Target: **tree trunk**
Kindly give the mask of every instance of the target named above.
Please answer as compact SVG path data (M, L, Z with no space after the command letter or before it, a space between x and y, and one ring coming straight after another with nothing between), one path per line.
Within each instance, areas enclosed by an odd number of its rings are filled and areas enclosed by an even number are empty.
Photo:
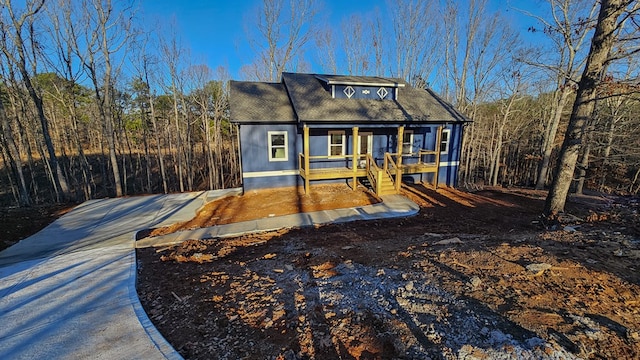
M598 20L585 66L578 88L569 123L563 143L551 188L545 202L544 211L545 216L551 217L564 210L565 205L582 142L585 126L595 107L597 86L606 67L609 54L616 40L615 30L618 18L624 11L628 0L602 0Z
M603 191L605 185L606 177L608 171L609 159L611 151L613 144L615 132L617 130L616 125L616 121L617 119L615 115L611 117L611 121L607 130L605 146L603 150L603 156L602 154L603 159L601 175L600 184L600 191Z
M633 195L637 195L637 194L640 189L640 183L635 189L635 191L633 188L636 183L638 183L638 180L640 176L640 166L638 166L638 168L635 173L631 184L629 188L629 190Z
M586 178L589 161L591 147L591 143L587 139L587 143L583 152L583 154L580 162L579 167L578 181L577 181L575 193L579 195L583 195L584 186Z
M499 125L496 143L496 147L494 156L493 175L492 173L491 184L493 187L497 186L500 169L500 165L501 161L500 160L502 152L503 139L504 129L504 122ZM506 119L506 114L505 117Z
M545 133L541 163L536 183L535 188L539 190L544 188L548 177L551 156L554 148L554 144L562 114L568 100L568 97L570 93L570 88L567 81L564 86L560 91L560 95L558 101L554 105L554 109L552 113L551 119L548 123L548 129Z
M11 160L7 158L9 155L1 135L0 136L0 153L3 164L5 164L4 169L5 169L9 185L15 202L19 205L20 204L19 193L18 195L19 190L17 190L10 170L5 165L11 163Z
M102 108L103 119L105 126L105 136L106 136L110 162L112 169L116 194L117 198L123 196L123 191L116 150L115 137L115 131L113 125L113 118L110 104L111 102L110 89L107 89L108 83L104 84L104 96L102 104L103 110ZM105 79L106 81L110 79Z
M163 193L167 194L168 192L167 178L166 173L164 161L164 156L162 152L160 141L160 137L155 111L154 100L151 94L149 96L151 116L152 125L153 127L156 145L156 150L158 158L163 189Z
M176 142L175 149L176 147L175 158L175 162L174 166L179 182L180 192L184 192L185 190L183 172L182 144L181 137L181 131L179 123L179 115L178 106L177 89L174 84L173 88L174 116L176 135Z
M14 139L12 130L10 126L2 100L0 98L0 128L2 128L4 138L4 142L6 146L9 159L15 167L15 172L18 179L18 202L19 206L30 206L30 199L23 171L23 167L22 160Z

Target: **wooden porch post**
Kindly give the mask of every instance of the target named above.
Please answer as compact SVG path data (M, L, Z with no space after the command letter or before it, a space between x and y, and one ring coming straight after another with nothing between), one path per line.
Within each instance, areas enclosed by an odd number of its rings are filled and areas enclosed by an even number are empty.
M436 140L435 145L435 170L433 183L434 189L437 189L438 187L439 167L440 163L441 141L442 129L442 125L437 128Z
M358 156L359 154L358 127L352 127L352 156L353 156L352 161L353 174L352 183L352 189L355 191L357 187L357 174L359 157Z
M396 174L396 181L395 185L396 187L396 191L399 192L401 188L402 180L402 155L403 145L404 125L398 127L397 148L397 154L396 167L397 165Z
M307 125L303 125L303 142L304 164L304 186L305 194L308 194L310 192L309 185L310 187L309 180L309 174L310 170L309 168L310 164L309 153L309 129Z

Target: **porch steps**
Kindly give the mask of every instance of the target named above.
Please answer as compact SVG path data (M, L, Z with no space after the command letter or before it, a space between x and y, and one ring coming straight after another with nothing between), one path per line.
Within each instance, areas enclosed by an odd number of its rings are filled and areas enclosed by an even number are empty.
M394 182L390 175L385 172L383 172L383 174L379 193L377 195L379 196L393 194L397 194L398 192L396 190Z
M395 188L394 182L392 177L385 173L383 173L381 184L381 188L377 195L379 196L392 194L396 194L398 193ZM370 189L375 192L373 185L368 177L363 177L365 178L360 178L360 182L366 187Z

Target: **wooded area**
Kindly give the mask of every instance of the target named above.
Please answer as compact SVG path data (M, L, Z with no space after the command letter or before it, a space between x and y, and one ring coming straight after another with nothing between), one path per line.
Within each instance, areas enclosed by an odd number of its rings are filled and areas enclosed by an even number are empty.
M245 33L256 59L241 70L246 80L278 81L283 71L313 72L400 77L417 86L430 86L475 122L466 128L459 185L471 189L487 185L549 187L558 171L560 148L571 149L565 179L577 193L587 189L636 195L640 190L640 89L638 82L639 23L637 0L554 0L540 1L539 13L505 7L493 12L490 0L472 0L462 3L451 0L397 0L367 14L352 14L338 29L327 26L321 2L311 1L264 0L247 21L254 25ZM2 29L0 63L0 204L24 206L48 202L77 201L109 196L216 189L240 185L237 132L228 122L228 70L221 66L215 69L195 61L171 25L171 31L144 28L138 4L128 1L94 0L26 0L21 6L10 0L0 0L0 25ZM530 23L525 31L514 25L514 12Z

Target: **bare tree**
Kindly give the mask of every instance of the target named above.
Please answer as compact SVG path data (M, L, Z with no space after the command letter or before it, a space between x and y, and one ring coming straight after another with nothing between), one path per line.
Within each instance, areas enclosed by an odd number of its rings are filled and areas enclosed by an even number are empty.
M258 57L249 68L245 68L245 74L261 81L278 81L283 71L298 63L298 57L301 56L307 43L311 40L315 33L315 20L318 10L315 0L288 1L288 8L284 0L263 0L262 5L255 17L250 23L255 25L256 34L252 29L246 28L249 41Z
M544 126L543 139L541 146L541 160L536 181L536 189L543 189L549 176L549 168L559 125L566 106L570 99L570 95L574 92L581 67L584 60L583 46L592 28L596 13L596 2L591 3L580 0L548 0L550 13L549 18L524 12L540 23L542 28L530 27L529 31L535 33L542 32L551 40L549 49L538 49L536 53L529 53L522 57L523 61L552 75L555 80L555 88L550 106L550 112Z
M52 170L53 185L58 201L67 199L69 192L69 188L59 163L49 129L49 121L46 117L42 98L33 84L32 77L36 74L39 49L36 37L34 23L37 15L43 7L45 0L37 0L27 1L23 13L16 13L10 0L1 0L2 9L2 17L0 24L2 31L3 41L2 52L9 62L18 69L29 95L35 106L47 152L49 165Z
M372 57L371 49L373 49L372 42L370 41L371 37L365 29L371 29L359 15L354 15L344 20L341 25L343 37L344 50L346 59L347 73L351 75L365 75L369 73L370 61Z
M564 210L566 200L572 180L583 138L585 126L593 113L595 106L597 89L608 64L612 60L610 54L618 38L617 37L627 18L634 15L640 6L635 0L603 0L600 5L598 20L591 43L591 47L587 57L583 73L578 85L577 93L570 119L561 150L555 176L544 206L544 214L550 217Z
M209 83L212 79L212 71L207 65L193 65L188 70L190 76L193 80L194 88L190 95L191 100L197 105L200 114L201 128L204 134L203 139L203 149L206 160L206 165L208 176L209 189L214 189L214 182L217 178L216 172L217 168L214 161L214 152L212 146L212 133L210 115L212 103L210 93L207 88Z
M500 88L504 90L500 92L500 98L498 101L498 107L499 113L494 118L493 126L495 130L492 141L495 145L491 150L491 160L489 174L490 183L493 187L497 185L501 166L500 165L504 145L508 138L507 132L511 126L513 132L516 132L518 128L526 124L524 120L515 121L514 116L518 111L515 105L523 96L524 90L526 86L522 73L516 67L510 71L504 71L504 79Z
M489 13L487 0L474 0L469 2L467 8L460 8L456 2L447 1L443 10L444 16L443 22L446 29L444 33L442 87L447 97L465 114L476 121L465 131L462 152L462 165L461 178L464 183L475 183L475 169L479 167L479 162L489 165L491 160L482 158L488 155L477 149L485 146L486 137L490 134L480 132L496 130L482 122L493 121L493 116L489 119L478 118L478 108L484 102L490 99L490 95L499 94L499 81L503 78L501 74L513 67L514 54L519 47L518 36L506 22L500 13Z
M389 61L391 65L391 76L403 78L414 84L419 79L429 79L438 58L438 52L433 50L440 48L439 22L425 20L436 17L437 9L434 2L422 0L398 0L388 3L392 25L393 37L392 45L389 49ZM374 25L369 27L374 29Z
M2 131L2 144L6 149L9 160L9 164L18 178L18 204L21 206L29 206L31 203L27 186L23 170L21 155L15 142L13 135L13 130L10 125L3 103L2 96L0 96L0 128ZM5 161L5 167L8 162Z
M116 5L110 0L82 0L81 5L81 28L73 32L75 36L71 36L69 40L74 41L73 45L75 53L81 60L94 88L96 104L104 127L104 134L106 139L115 188L115 196L123 196L126 191L123 187L116 147L116 133L113 110L114 106L114 92L115 76L118 72L125 58L124 51L134 35L131 31L133 8L126 3L118 4L119 11L116 11Z
M173 102L173 113L175 136L176 136L174 161L176 168L176 172L178 179L180 192L185 192L185 159L183 145L184 138L182 133L183 123L187 123L180 112L180 106L183 95L183 83L181 75L181 59L186 52L179 42L176 33L169 40L161 40L162 59L168 70L168 74L169 78L165 80L163 85L170 94Z
M316 46L318 50L318 58L321 65L325 72L336 74L338 73L337 50L337 45L335 41L333 32L331 28L326 28L318 32L316 38Z
M73 13L74 5L71 0L58 0L54 2L49 2L46 8L49 20L49 26L48 33L55 51L55 63L52 67L60 77L66 80L61 87L55 88L59 102L67 109L69 116L69 126L74 131L68 132L79 159L79 165L82 176L82 185L85 201L93 197L92 177L89 162L85 154L85 150L81 141L79 128L80 116L78 107L77 86L82 73L82 66L75 55L73 45L75 41L75 33L73 28L74 20Z
M357 13L343 19L338 32L342 35L336 38L333 28L329 27L316 33L316 44L318 48L318 57L323 68L334 74L341 72L356 75L370 75L385 76L385 56L391 52L387 50L388 45L383 36L385 30L382 27L383 22L376 8L376 12L361 15Z
M147 103L149 112L148 116L153 130L153 139L155 143L155 149L159 167L162 186L162 189L165 194L169 192L167 175L164 157L162 151L161 131L158 122L158 117L155 104L156 100L152 88L150 73L157 72L157 59L148 53L150 51L149 46L150 39L148 35L140 44L138 48L139 52L135 58L137 61L132 62L135 68L139 79L138 85L140 89L140 96L144 96ZM147 158L147 163L151 160Z

